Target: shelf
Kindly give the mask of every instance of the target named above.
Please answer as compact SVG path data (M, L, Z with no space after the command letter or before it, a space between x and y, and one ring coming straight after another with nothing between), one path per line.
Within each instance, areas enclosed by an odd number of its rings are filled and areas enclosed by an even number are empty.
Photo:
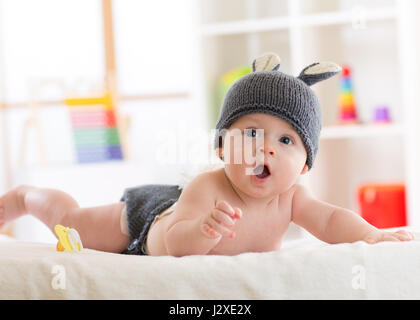
M404 135L404 128L402 125L392 124L369 124L367 125L345 125L327 126L322 128L321 133L321 139L325 140L336 139L346 139L366 137L400 136Z
M308 14L293 18L289 17L267 18L241 20L229 22L215 23L207 24L201 27L200 33L204 36L230 35L235 34L258 32L284 29L296 27L300 27L323 26L348 24L355 21L355 13L351 10L343 11L311 14ZM395 19L396 11L395 7L382 7L384 8L370 9L365 9L363 17L367 22Z
M297 22L302 26L321 26L336 25L347 24L355 22L355 13L351 10L346 11L332 12L312 14L303 15ZM385 8L369 9L363 12L366 14L363 17L366 22L371 22L385 20L394 19L396 15L396 9L393 7L383 7Z
M281 17L279 18L273 18L253 19L229 22L217 23L210 24L204 25L201 29L201 33L203 36L226 35L246 33L267 31L287 29L291 23L291 19L287 17Z
M158 93L160 92L152 93L146 93L131 95L121 95L117 98L119 103L136 101L149 100L177 99L186 99L191 97L191 93L187 91L174 91L172 92L166 92ZM55 107L64 105L64 99L53 99L49 100L43 100L37 101L37 106L44 107ZM16 102L4 103L0 103L0 110L10 109L17 108L28 108L28 102L20 101L14 101Z

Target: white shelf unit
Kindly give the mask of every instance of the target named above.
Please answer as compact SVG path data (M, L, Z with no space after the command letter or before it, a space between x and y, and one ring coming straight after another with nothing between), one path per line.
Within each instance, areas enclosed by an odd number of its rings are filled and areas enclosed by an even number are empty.
M291 16L272 18L264 18L234 21L228 22L209 23L202 26L200 31L203 36L216 36L268 31L291 28L303 26L307 26L311 27L318 26L336 25L349 23L352 24L358 21L355 17L356 10L345 10L337 12L330 12L307 14L302 15L295 18ZM395 7L384 7L373 10L368 8L363 12L363 17L366 23L367 22L391 19L395 18Z
M403 181L406 185L408 224L420 228L420 215L413 214L420 210L420 204L416 197L420 177L415 160L417 156L414 151L417 131L414 118L413 86L407 85L413 81L414 72L409 71L414 64L415 55L411 53L410 37L413 33L409 18L415 2L402 0L378 0L372 1L350 0L290 0L286 1L264 0L201 0L198 10L201 18L199 30L199 43L203 68L203 98L211 116L209 127L214 128L220 102L216 97L217 84L223 74L239 66L247 65L262 52L271 51L278 53L282 60L280 71L297 76L304 67L316 61L332 61L351 66L357 112L362 124L347 126L337 125L337 102L339 91L339 76L312 87L319 97L323 111L323 124L319 153L314 167L300 182L308 185L322 199L357 211L356 192L357 186L368 181L379 182ZM373 107L384 104L389 106L393 124L379 125L371 123Z
M405 135L405 131L404 127L400 124L373 124L369 125L348 125L344 126L340 125L330 126L324 127L321 132L321 140L325 140L350 138L363 138L376 137L383 138L387 136L398 136L402 137Z

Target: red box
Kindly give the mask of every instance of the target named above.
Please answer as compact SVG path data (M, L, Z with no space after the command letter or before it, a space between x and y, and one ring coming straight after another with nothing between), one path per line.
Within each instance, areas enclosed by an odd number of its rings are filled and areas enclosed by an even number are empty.
M406 209L405 186L404 184L384 184L373 183L369 184L364 184L358 187L357 194L360 212L361 216L369 223L378 228L388 228L406 226Z

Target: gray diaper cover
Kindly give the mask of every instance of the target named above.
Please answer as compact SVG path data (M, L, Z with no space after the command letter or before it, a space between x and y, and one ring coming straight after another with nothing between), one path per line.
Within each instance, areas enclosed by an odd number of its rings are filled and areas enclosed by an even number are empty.
M127 249L122 252L124 254L147 255L147 253L144 249L148 231L156 216L157 216L163 211L173 205L179 198L182 192L178 185L156 184L149 184L125 189L122 197L120 201L124 201L127 219L127 223L130 241Z

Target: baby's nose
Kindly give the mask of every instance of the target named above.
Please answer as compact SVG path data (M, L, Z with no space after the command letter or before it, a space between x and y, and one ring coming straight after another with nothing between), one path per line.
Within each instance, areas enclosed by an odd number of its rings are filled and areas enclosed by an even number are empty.
M266 147L261 147L260 150L260 152L270 154L268 155L275 156L275 152L273 147L269 146L264 146Z

